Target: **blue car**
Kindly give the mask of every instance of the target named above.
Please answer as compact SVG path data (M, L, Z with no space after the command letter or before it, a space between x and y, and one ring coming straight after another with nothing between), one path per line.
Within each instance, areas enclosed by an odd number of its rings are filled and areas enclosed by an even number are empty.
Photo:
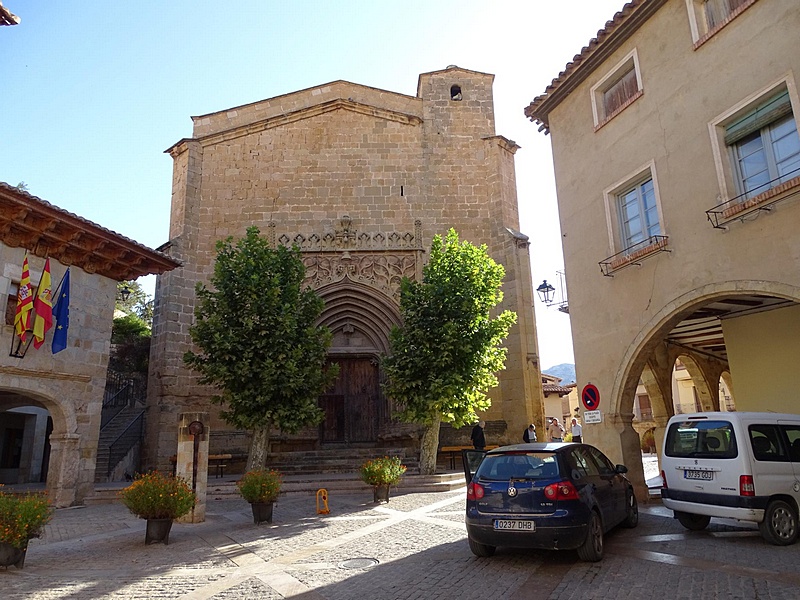
M591 445L571 443L532 443L506 446L489 451L463 450L465 474L467 480L466 525L470 549L477 557L491 557L498 546L543 549L576 549L580 558L586 561L598 561L603 557L603 534L616 526L635 527L638 523L638 507L631 483L625 476L627 469L624 465L615 465L600 451Z

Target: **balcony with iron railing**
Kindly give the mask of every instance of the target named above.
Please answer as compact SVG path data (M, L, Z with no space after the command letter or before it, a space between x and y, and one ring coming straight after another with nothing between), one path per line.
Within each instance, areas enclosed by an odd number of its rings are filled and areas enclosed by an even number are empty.
M736 220L743 221L747 218L759 213L771 211L775 204L800 194L800 167L779 177L769 181L747 192L719 204L706 211L708 220L714 228L725 229L725 225Z
M668 236L660 235L653 235L599 262L600 270L604 276L613 277L613 273L629 266L636 265L640 265L642 261L653 256L658 253L663 252L672 252L668 247Z

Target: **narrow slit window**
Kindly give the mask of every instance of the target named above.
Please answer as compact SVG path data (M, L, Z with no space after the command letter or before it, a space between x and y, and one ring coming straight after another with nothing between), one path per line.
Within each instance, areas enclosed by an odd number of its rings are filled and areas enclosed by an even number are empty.
M452 85L450 91L452 101L461 101L463 97L461 87L458 85Z

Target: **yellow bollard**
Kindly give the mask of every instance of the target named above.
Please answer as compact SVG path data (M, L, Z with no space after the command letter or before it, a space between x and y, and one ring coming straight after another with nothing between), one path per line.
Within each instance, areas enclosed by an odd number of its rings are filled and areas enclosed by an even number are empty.
M323 488L318 490L316 494L316 498L317 514L329 514L330 512L328 505L328 494L326 489ZM322 504L322 508L320 508L320 504Z

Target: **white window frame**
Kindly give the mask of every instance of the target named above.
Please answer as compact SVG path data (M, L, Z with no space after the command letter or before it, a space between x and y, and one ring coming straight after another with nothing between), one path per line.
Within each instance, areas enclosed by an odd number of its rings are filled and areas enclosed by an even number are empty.
M709 133L720 192L718 200L723 203L739 196L742 192L738 183L738 175L732 148L725 144L725 132L726 126L747 114L764 101L784 89L788 91L794 118L800 132L800 99L794 78L791 73L787 73L779 79L770 83L742 100L714 118L708 125ZM765 193L770 190L766 188Z
M685 0L688 14L691 33L695 49L699 47L756 2L758 0L747 0L741 5L732 11L727 17L713 27L709 28L707 21L705 9L705 4L706 0Z
M622 216L619 209L619 197L632 188L652 179L658 215L660 232L658 235L667 236L655 165L655 161L651 160L604 190L603 194L604 199L610 255L617 254L632 246L627 245L622 226Z
M607 74L591 87L590 91L594 125L596 130L622 112L632 103L643 94L643 86L637 49L635 48L615 65ZM632 69L634 70L638 91L624 102L621 106L609 114L605 114L604 94L628 72Z

